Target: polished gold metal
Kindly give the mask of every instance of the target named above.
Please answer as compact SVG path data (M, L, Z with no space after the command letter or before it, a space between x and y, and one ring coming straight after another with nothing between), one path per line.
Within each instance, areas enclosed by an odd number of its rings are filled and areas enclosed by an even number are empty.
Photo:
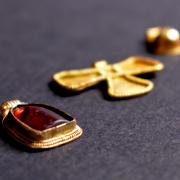
M162 63L156 60L149 58L137 56L133 56L128 58L121 62L114 64L110 65L104 60L99 61L94 64L93 68L84 69L80 70L76 70L64 71L56 73L53 77L54 81L55 81L60 85L67 89L75 91L80 91L92 86L100 82L101 81L106 80L108 85L108 93L111 97L122 98L131 97L141 95L147 93L153 89L153 81L143 79L134 75L137 75L154 72L162 70L164 66Z
M147 29L147 31L145 32L145 36L147 47L148 50L153 53L163 55L180 55L180 36L179 32L175 28L169 27L154 27Z
M58 111L64 114L70 119L72 119L68 122L42 131L36 130L32 128L20 121L13 115L12 110L20 105L28 105L28 103L25 103L18 100L11 100L1 104L0 109L1 114L2 118L2 125L4 130L14 139L20 143L28 147L36 149L43 149L52 148L72 141L76 139L81 136L82 132L82 130L77 124L75 119L66 113L50 106L39 104L30 104L33 105L37 105L43 107L48 108L52 110Z

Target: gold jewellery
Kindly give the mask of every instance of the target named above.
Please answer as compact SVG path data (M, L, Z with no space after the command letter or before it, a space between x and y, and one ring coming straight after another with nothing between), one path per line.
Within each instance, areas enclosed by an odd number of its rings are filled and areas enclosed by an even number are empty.
M153 89L153 82L144 79L136 76L137 75L159 71L163 69L163 64L156 60L150 58L135 56L133 56L128 58L123 61L113 64L109 64L104 60L96 62L92 68L83 69L79 70L73 70L58 72L53 76L53 80L65 88L71 90L76 91L80 91L92 86L104 80L108 81L107 82L108 88L108 93L111 97L122 98L131 97L141 95L147 93Z
M147 48L150 52L157 54L164 55L180 55L180 36L179 32L175 28L167 27L153 27L146 30L145 36Z
M35 104L25 103L18 100L11 100L4 103L0 106L0 110L2 118L2 125L4 130L13 138L20 143L31 148L42 149L55 147L67 143L76 139L81 136L82 130L77 124L75 119L66 113L53 107L47 105L41 104Z

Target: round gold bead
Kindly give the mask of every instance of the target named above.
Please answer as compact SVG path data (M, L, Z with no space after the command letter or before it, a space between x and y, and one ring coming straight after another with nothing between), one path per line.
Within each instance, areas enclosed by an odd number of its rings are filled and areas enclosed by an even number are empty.
M178 30L174 28L170 27L151 27L153 28L148 28L145 33L145 39L148 51L152 52L151 53L163 55L180 55L180 35Z

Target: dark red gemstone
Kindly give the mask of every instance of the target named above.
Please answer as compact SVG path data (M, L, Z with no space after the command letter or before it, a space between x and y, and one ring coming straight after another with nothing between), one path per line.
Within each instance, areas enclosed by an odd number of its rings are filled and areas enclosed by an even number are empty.
M44 107L39 106L35 105L23 105L25 106L20 106L15 108L13 111L13 113L16 118L32 128L38 130L45 130L56 126L62 124L69 122L66 118L55 112Z

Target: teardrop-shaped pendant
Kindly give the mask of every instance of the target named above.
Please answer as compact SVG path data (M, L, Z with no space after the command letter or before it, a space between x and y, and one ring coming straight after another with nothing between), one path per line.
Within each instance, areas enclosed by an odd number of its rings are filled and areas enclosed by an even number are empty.
M82 130L77 124L75 119L66 113L53 107L47 105L41 104L35 104L25 103L18 100L13 100L3 103L0 107L2 118L2 125L5 131L13 138L17 141L26 146L39 149L55 147L69 142L74 140L81 136Z

